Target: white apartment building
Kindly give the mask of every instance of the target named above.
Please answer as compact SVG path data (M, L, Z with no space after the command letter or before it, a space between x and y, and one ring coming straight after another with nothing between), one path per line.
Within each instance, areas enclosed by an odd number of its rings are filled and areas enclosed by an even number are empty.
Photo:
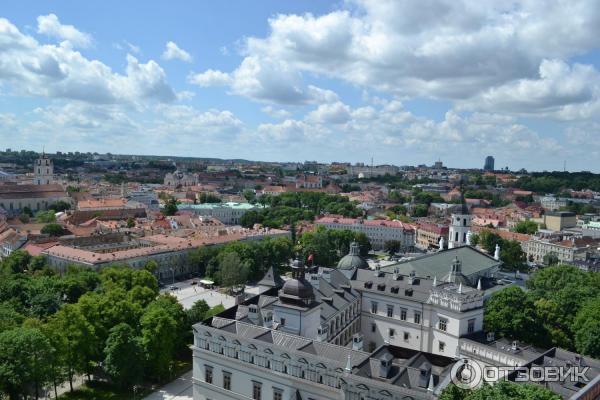
M229 225L238 225L241 223L241 219L244 214L249 211L261 208L261 206L248 203L226 202L228 203L216 203L194 204L182 204L178 205L178 210L187 210L192 212L197 215L216 218L223 223Z
M361 232L365 234L369 240L374 250L383 250L386 242L391 241L399 241L402 247L405 251L409 251L414 248L416 237L416 232L412 225L395 220L394 221L384 220L368 220L342 217L338 216L323 216L314 222L318 225L322 225L330 229L345 229L357 232Z

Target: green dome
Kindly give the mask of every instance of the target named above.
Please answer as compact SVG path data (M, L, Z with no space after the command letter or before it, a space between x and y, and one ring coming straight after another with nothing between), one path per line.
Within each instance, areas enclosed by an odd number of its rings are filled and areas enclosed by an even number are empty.
M364 269L368 269L369 267L367 262L360 254L360 248L357 242L351 242L350 249L349 253L340 260L337 265L338 269L346 270L357 269L355 268Z

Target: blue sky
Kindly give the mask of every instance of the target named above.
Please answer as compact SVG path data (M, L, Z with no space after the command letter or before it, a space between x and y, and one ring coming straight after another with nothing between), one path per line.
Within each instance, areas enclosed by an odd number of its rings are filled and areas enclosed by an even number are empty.
M418 3L377 0L350 0L346 1L233 1L173 2L59 1L24 1L4 5L0 17L0 147L211 157L301 161L305 160L367 162L373 156L376 163L411 164L430 163L438 159L457 167L481 167L486 154L495 155L498 166L543 170L561 169L565 160L571 170L600 170L600 50L600 8L595 1L504 3L428 0Z

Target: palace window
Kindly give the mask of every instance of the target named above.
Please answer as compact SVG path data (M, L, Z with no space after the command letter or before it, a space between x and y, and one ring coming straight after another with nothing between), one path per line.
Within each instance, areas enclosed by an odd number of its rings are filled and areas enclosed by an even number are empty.
M378 303L376 302L371 302L371 313L376 314L378 310Z
M446 331L447 329L447 323L448 323L447 319L441 318L440 317L438 325L438 329L442 331Z
M469 333L473 333L475 330L475 319L469 319L468 322L467 332Z
M227 372L223 372L223 388L227 390L231 390L231 373Z
M255 400L261 400L262 398L262 384L259 382L257 382L253 381L253 392L252 398Z
M387 316L389 317L393 317L393 307L394 309L393 305L388 305L387 308Z
M404 321L407 319L407 310L403 308L402 308L400 312L400 319Z
M211 384L212 384L213 380L213 368L210 366L205 366L205 382Z
M416 324L420 324L421 318L421 313L415 311L414 314L414 323Z

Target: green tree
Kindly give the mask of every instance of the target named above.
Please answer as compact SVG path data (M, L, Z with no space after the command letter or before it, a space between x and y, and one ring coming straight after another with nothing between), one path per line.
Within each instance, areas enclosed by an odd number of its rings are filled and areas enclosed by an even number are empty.
M426 217L428 214L428 205L426 204L417 204L413 206L411 214L412 217Z
M574 321L573 330L575 334L575 346L577 351L583 354L596 358L600 358L600 328L600 297L597 297L583 305L578 312Z
M524 271L528 269L527 262L527 257L525 252L523 252L521 245L518 241L514 240L502 240L501 245L500 258L506 268L514 271L518 270L520 271Z
M95 357L95 353L98 346L98 340L94 333L94 327L87 321L78 305L66 304L53 316L49 322L50 341L57 352L57 356L64 367L67 375L71 391L73 391L73 378L76 373L90 373L91 362Z
M67 202L63 201L58 201L53 203L48 207L49 210L53 210L55 213L60 212L62 212L70 209L72 205Z
M514 226L513 231L518 233L527 234L531 235L536 233L538 229L538 224L533 221L529 220L522 220L524 221L520 221Z
M47 225L46 225L41 229L41 233L44 234L54 237L62 236L64 234L64 230L61 224L51 223Z
M10 273L21 273L25 271L28 267L31 257L29 253L23 250L16 250L11 252L9 256L2 260L2 269Z
M151 376L158 379L167 378L177 345L176 341L179 335L177 322L167 309L157 302L152 302L146 309L140 320L141 332L141 337L140 342L144 351L145 357L145 368Z
M557 254L553 252L552 252L545 254L543 257L543 264L547 266L557 265L560 261Z
M220 304L211 308L205 315L205 319L208 318L209 318L221 313L221 312L225 311L225 307L221 304Z
M129 217L126 223L128 228L130 229L136 226L136 222L134 218L133 217Z
M16 400L24 397L29 394L32 387L36 400L39 396L41 388L51 381L52 370L48 362L52 355L53 349L49 341L39 329L20 327L0 333L0 390L8 394L11 400Z
M53 210L49 210L47 211L40 211L36 214L36 218L37 222L42 223L51 223L56 221L56 219L55 214Z
M560 396L540 385L515 383L511 382L499 382L493 385L484 385L480 388L469 393L463 400L506 400L510 399L531 400L561 400Z
M528 297L527 293L517 286L512 286L494 293L485 303L484 324L485 331L489 332L493 332L500 336L516 339L524 340L531 343L539 343L541 338L545 337L545 332L542 327L536 320L536 310L533 301Z
M186 315L189 327L190 326L197 323L203 320L206 314L210 309L209 305L202 299L195 302L190 309L186 310Z
M242 262L239 256L235 253L226 253L222 259L219 266L219 280L222 286L229 287L239 285L247 281L249 273L249 266L247 262Z
M163 214L167 216L171 216L176 214L178 210L177 203L178 205L177 200L173 197L169 197L165 202L165 204L161 211Z
M478 236L478 244L489 254L494 254L496 245L502 245L502 239L499 235L488 230L482 230Z
M584 272L573 266L559 265L544 268L533 274L527 282L527 286L530 290L529 292L534 301L538 317L549 334L552 344L571 350L575 348L574 320L579 311L587 302L600 294L600 278L594 273Z
M110 329L104 350L105 359L104 362L104 369L114 382L122 388L127 388L132 386L141 382L143 377L143 372L144 358L143 349L139 339L135 336L135 332L127 323L121 323Z
M401 242L397 240L389 240L384 243L384 249L387 253L392 254L399 252L401 248Z
M0 333L20 326L26 317L18 311L12 302L5 301L0 303Z

